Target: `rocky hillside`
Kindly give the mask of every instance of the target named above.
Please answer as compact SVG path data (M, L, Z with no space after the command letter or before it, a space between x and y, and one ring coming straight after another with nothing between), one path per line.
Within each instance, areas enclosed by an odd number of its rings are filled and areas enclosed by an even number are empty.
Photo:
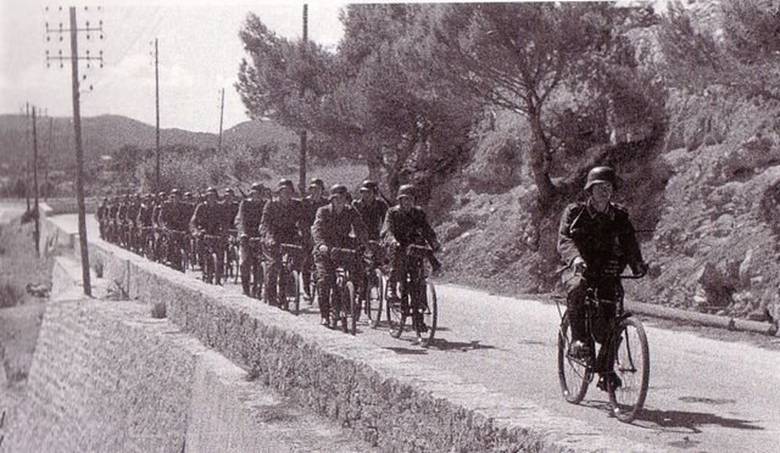
M616 200L628 207L637 228L646 259L652 263L649 279L626 284L629 295L643 301L699 311L765 320L780 318L780 262L777 258L780 246L780 102L746 97L716 87L699 96L670 89L665 102L666 129L651 141L640 123L631 127L638 132L625 134L626 140L591 148L559 175L581 182L587 168L599 162L614 165L623 179ZM527 126L519 115L506 112L498 113L494 126L479 133L471 164L444 188L452 207L437 228L444 241L449 279L508 292L537 293L555 291L557 280L552 273L560 265L555 248L557 226L562 208L578 196L566 196L554 205L540 210L534 186L523 159ZM700 27L717 29L717 9L709 2L690 2ZM650 50L648 65L660 58L651 29L636 35L636 44Z

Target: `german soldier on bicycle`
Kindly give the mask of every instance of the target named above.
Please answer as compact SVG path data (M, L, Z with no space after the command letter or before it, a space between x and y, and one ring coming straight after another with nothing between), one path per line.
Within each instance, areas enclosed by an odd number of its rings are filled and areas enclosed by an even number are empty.
M256 183L251 186L251 192L249 197L241 201L235 221L238 230L239 240L239 266L243 291L245 295L251 295L250 278L252 263L257 260L256 252L252 248L250 244L250 239L260 237L259 227L261 222L265 201L262 197L262 192L264 187L262 183Z
M377 197L378 193L378 184L374 181L364 180L359 190L360 194L360 198L352 202L352 205L360 215L367 228L367 232L369 240L378 241L385 216L389 208L385 201Z
M106 223L109 205L108 198L104 197L101 202L97 210L96 217L98 221L99 225L99 234L101 239L105 239Z
M576 358L590 358L594 352L590 350L589 334L586 330L584 310L584 304L588 288L595 288L599 299L616 300L622 297L623 291L619 276L628 264L635 275L643 275L647 271L629 214L624 208L611 202L616 185L616 173L611 167L601 166L589 170L585 187L588 197L587 201L570 204L565 210L560 221L557 249L564 262L575 271L576 278L568 280L567 310L571 325L572 339L568 354ZM597 317L600 321L608 323L615 317L615 305L604 304L600 306L603 311ZM603 342L607 329L599 327L597 322L592 333L598 342Z
M186 232L189 222L185 205L181 200L181 195L178 189L172 189L170 196L169 201L165 202L160 210L159 219L159 225L168 230L180 232ZM182 245L179 241L182 239L171 235L168 244L167 257L173 268L182 271L184 271L180 250Z
M193 235L200 238L198 249L201 260L201 265L206 267L206 261L210 256L209 245L214 246L214 244L207 244L203 237L205 235L220 236L224 233L224 219L222 206L218 203L218 193L215 188L209 187L206 191L206 200L197 205L190 221L190 230ZM220 284L222 273L222 266L224 262L224 249L220 247L216 250L211 250L211 252L216 253L217 257L215 263L216 284Z
M318 209L329 204L328 198L324 196L325 189L323 180L318 178L311 178L309 186L309 195L303 199L304 218L303 231L306 235L304 241L302 267L302 277L305 295L306 299L311 300L310 287L311 273L308 271L311 267L313 256L312 257L313 244L311 237L310 230L315 220Z
M428 222L424 211L420 207L415 205L415 186L406 184L400 187L397 195L398 203L387 211L381 234L382 241L386 248L390 261L391 269L388 281L388 298L394 299L398 298L396 288L397 283L403 280L405 272L405 264L404 255L408 245L427 242L435 252L440 249L440 244L433 229ZM435 273L440 265L431 254L430 258Z
M301 244L301 229L303 222L302 206L300 201L292 198L294 191L293 182L287 179L281 179L277 185L278 198L271 200L266 203L262 214L260 231L263 238L263 253L268 265L264 283L266 302L270 304L278 304L277 289L282 262L281 243Z
M311 229L314 246L313 256L317 272L318 281L319 303L322 324L327 326L330 307L330 291L336 280L336 268L329 255L329 251L334 247L356 249L358 245L365 249L368 239L366 227L356 210L347 204L347 197L348 191L345 185L337 184L330 188L330 203L317 210L316 217ZM356 238L349 237L352 230L355 232ZM359 269L352 269L353 272L359 272ZM355 292L361 291L357 287ZM356 283L360 284L360 278Z

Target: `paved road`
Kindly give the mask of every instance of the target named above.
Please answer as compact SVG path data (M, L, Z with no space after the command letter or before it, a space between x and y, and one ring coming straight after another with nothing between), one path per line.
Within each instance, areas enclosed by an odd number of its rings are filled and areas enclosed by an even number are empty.
M585 420L604 431L672 450L719 452L726 451L777 452L780 447L780 352L762 349L749 344L719 341L700 337L694 334L652 327L652 321L647 320L651 354L651 384L645 412L633 425L623 424L608 416L606 395L592 385L583 405L575 406L565 403L560 396L555 362L558 313L554 306L536 301L494 296L484 292L451 285L439 285L440 331L435 344L429 349L413 346L409 335L394 340L383 327L373 330L363 325L358 337L378 346L439 367L500 392L525 398L560 414ZM71 231L75 231L75 216L61 216L57 220ZM304 318L319 322L316 310L307 308ZM96 223L89 221L90 237L95 238ZM231 283L226 286L226 291L239 291L240 287Z

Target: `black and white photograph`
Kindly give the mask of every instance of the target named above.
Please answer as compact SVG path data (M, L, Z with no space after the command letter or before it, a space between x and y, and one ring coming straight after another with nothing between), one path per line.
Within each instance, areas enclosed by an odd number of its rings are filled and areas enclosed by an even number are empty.
M447 1L237 0L0 0L0 453L551 452L780 452L780 0Z

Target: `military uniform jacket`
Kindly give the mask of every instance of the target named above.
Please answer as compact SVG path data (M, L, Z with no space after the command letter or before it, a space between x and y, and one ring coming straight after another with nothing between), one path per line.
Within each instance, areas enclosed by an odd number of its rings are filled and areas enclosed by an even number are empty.
M358 241L362 244L367 243L367 234L366 227L359 214L356 210L347 204L340 213L337 213L331 204L329 204L318 209L314 222L311 228L311 232L315 247L322 245L330 247L352 247L352 241L349 235L353 228Z
M124 203L120 203L116 214L116 220L120 222L124 222L126 220L126 216L128 205Z
M304 225L306 229L310 228L313 224L315 220L318 209L329 204L330 204L328 199L324 197L320 197L319 199L315 199L311 196L307 196L303 201L304 213Z
M186 231L189 223L189 218L186 214L186 207L183 203L168 201L161 206L159 217L159 224L164 227L172 230L181 231Z
M138 215L136 220L136 224L142 226L152 226L152 218L153 208L151 204L143 203L138 211Z
M218 202L210 206L207 202L203 202L196 207L194 212L190 221L190 229L192 233L203 231L209 235L218 235L224 232L224 224L223 207Z
M620 270L624 269L626 264L630 264L633 270L635 265L643 261L640 248L635 236L635 230L629 218L628 212L623 208L611 203L605 213L600 213L587 203L575 203L569 205L565 210L560 221L557 248L562 259L569 265L578 256L584 260L587 266L585 277L598 276L608 267L610 262L617 262Z
M302 203L298 200L292 199L287 205L278 200L272 200L267 202L264 207L261 222L260 232L262 237L266 240L276 244L287 243L298 243L301 238L301 232L303 224L303 210Z
M114 220L117 218L118 210L118 205L114 203L113 203L109 205L108 212L108 220Z
M240 206L238 201L234 201L230 202L225 201L220 204L221 208L221 219L223 223L223 227L226 231L234 227L234 221L238 212Z
M101 203L98 208L96 214L96 219L101 220L106 216L107 212L107 206L105 203Z
M403 212L400 206L396 205L388 210L385 219L380 236L384 242L388 242L394 240L404 246L414 243L418 243L421 239L426 241L430 244L436 241L436 234L428 222L424 211L418 206L414 206L407 212Z
M367 228L368 236L369 240L379 240L381 230L388 208L387 203L380 199L376 199L370 204L366 203L361 200L357 200L353 201L352 205L360 215Z
M250 237L260 237L259 227L262 219L265 200L252 198L246 198L240 203L235 220L239 235L245 234Z
M152 218L153 225L158 226L162 226L160 218L160 213L161 215L163 203L155 203L151 214Z
M134 204L130 204L127 208L126 215L126 220L131 223L135 223L137 219L138 213L140 209L140 204L138 204L132 203Z

